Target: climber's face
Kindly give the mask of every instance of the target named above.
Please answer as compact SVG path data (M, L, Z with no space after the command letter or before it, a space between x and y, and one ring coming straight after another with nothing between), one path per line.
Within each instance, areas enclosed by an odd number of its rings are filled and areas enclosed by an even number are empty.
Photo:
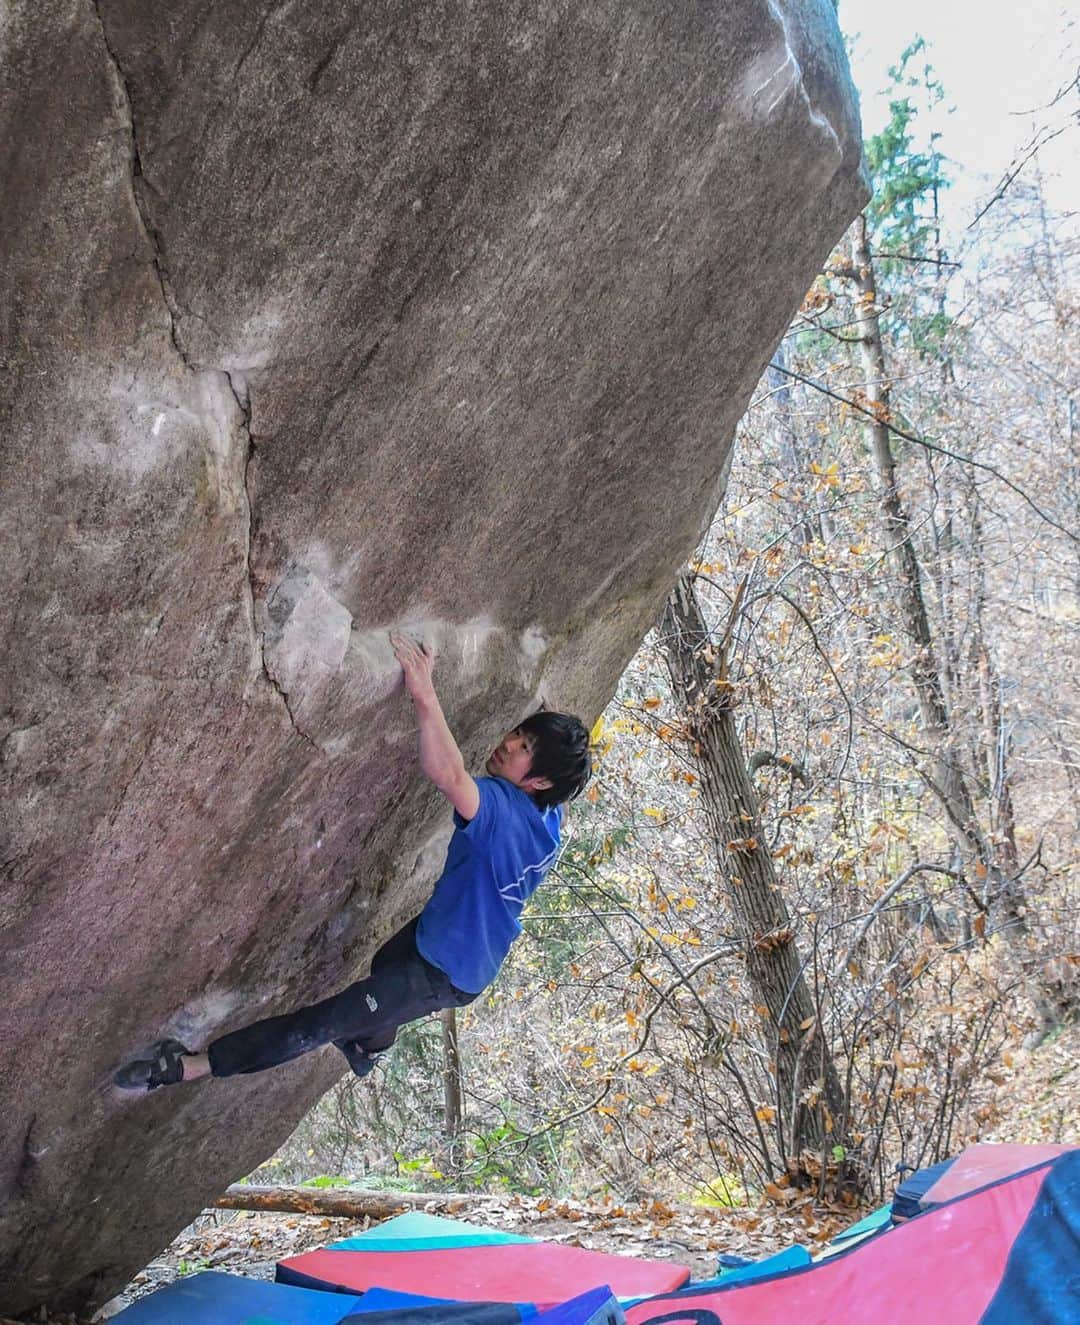
M535 746L535 739L528 733L523 732L519 727L506 734L487 762L486 771L491 775L500 777L527 790Z

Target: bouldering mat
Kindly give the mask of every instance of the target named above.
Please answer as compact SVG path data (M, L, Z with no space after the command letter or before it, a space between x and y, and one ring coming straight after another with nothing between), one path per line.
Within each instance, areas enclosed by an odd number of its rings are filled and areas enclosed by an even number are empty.
M675 1264L614 1255L539 1241L527 1243L387 1252L324 1249L308 1252L278 1262L278 1282L355 1294L373 1286L413 1292L421 1284L428 1291L460 1300L508 1302L530 1301L550 1306L607 1283L618 1297L637 1298L673 1291L688 1281L689 1268Z
M337 1325L359 1305L359 1298L307 1290L279 1283L248 1279L216 1271L207 1271L178 1280L135 1302L111 1318L110 1325L205 1325Z

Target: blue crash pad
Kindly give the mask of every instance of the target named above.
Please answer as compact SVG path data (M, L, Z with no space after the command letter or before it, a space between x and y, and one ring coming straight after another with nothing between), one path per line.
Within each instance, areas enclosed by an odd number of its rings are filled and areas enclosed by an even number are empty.
M608 1286L604 1286L589 1291L544 1312L535 1318L533 1325L625 1325L625 1316L618 1302Z
M359 1305L359 1297L325 1293L210 1271L180 1279L135 1302L111 1319L111 1325L228 1325L337 1325Z
M374 1318L376 1325L518 1325L527 1320L535 1323L536 1309L533 1305L469 1302L373 1287L363 1294L357 1307L353 1308L340 1325L359 1325Z

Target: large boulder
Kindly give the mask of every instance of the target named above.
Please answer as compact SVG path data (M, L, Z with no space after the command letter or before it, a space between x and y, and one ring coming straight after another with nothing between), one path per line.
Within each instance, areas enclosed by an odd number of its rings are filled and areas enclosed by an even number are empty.
M831 0L593 0L409 0L363 4L341 0L8 0L3 31L2 541L0 760L3 811L0 992L0 1311L86 1306L107 1298L213 1196L272 1152L344 1066L331 1048L269 1074L130 1098L110 1087L114 1066L165 1032L193 1043L337 989L360 974L378 942L421 906L440 867L449 819L416 771L414 722L386 634L406 627L434 643L449 721L474 763L537 698L594 717L714 509L733 427L803 291L865 196L857 116Z

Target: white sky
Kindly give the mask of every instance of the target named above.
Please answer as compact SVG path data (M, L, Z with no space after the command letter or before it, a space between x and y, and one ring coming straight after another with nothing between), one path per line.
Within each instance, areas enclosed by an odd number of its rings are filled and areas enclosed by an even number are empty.
M1080 5L1057 0L881 0L840 0L839 19L843 31L854 40L852 71L861 96L864 134L877 133L888 120L887 71L916 34L929 42L928 57L946 92L941 121L933 126L942 131L941 150L965 169L944 201L954 227L962 229L978 210L978 196L987 195L1040 123L1064 123L1068 112L1077 113L1077 94L1035 118L1025 113L1044 105L1075 74L1080 50ZM1038 159L1051 205L1062 210L1080 209L1080 127L1074 124L1040 151ZM955 109L944 117L946 105Z

